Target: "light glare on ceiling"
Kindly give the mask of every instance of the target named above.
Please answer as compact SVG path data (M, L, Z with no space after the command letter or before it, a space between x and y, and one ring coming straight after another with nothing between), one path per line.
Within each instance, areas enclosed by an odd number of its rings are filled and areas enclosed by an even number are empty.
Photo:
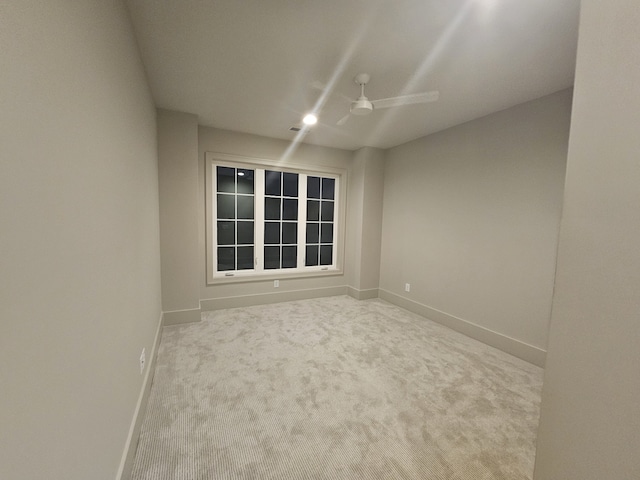
M303 123L310 126L316 124L318 119L317 118L314 114L310 113L303 118Z

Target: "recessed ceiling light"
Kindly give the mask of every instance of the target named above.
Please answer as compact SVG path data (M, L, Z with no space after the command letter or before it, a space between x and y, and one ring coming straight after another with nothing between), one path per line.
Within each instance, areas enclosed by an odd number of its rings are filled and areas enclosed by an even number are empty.
M314 114L310 113L303 118L303 123L306 125L312 125L316 124L318 119L317 118Z

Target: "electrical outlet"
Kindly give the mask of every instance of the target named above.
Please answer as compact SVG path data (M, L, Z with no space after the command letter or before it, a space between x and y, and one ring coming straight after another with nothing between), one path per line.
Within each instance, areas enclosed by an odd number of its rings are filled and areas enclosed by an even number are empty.
M139 361L140 363L140 373L142 374L144 370L145 366L145 360L146 362L145 355L145 349L144 347L141 353Z
M274 280L274 288L279 288L279 280Z
M409 283L405 283L405 292L410 292L410 285Z

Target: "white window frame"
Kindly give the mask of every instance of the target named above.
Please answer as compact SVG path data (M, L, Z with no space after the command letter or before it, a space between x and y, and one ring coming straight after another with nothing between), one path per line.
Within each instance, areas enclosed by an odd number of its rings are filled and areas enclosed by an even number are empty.
M281 164L277 161L211 152L205 152L206 169L206 209L206 272L208 285L235 282L331 275L343 274L344 243L346 200L347 170L341 168L310 166L291 163ZM217 229L216 184L214 180L217 165L255 170L254 181L254 270L217 271ZM297 250L297 268L275 269L264 269L264 170L268 170L295 173L299 175ZM333 244L332 265L304 266L306 249L306 207L306 180L308 176L330 177L336 179L334 197Z

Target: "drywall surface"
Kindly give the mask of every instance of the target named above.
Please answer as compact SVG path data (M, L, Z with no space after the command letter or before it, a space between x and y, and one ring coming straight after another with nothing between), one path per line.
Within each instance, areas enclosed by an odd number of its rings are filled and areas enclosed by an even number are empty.
M373 147L364 147L354 152L353 160L353 174L351 175L350 192L353 200L350 204L350 222L351 230L355 236L353 259L355 264L354 273L354 280L349 284L360 292L371 292L376 297L379 284L379 278L382 220L384 177L384 151Z
M510 339L543 355L547 340L568 139L571 91L565 90L394 148L386 152L380 288L389 298L401 296L421 308L425 306L458 322L468 322L503 339ZM410 292L405 291L405 283L410 283Z
M126 11L120 1L11 0L2 2L0 24L0 478L15 480L40 479L116 479L143 381L138 362L143 347L150 353L161 314L157 166L155 112Z
M297 148L289 150L292 142L200 126L199 131L199 147L200 197L199 207L200 243L199 247L200 257L201 300L235 297L262 298L267 299L269 295L278 294L274 299L283 300L288 298L284 294L291 291L308 291L311 295L325 290L327 294L346 293L346 289L337 291L335 287L346 287L353 274L353 260L346 254L341 275L304 278L281 279L277 290L273 285L273 280L240 282L234 281L227 284L206 285L205 198L205 152L213 152L271 160L281 165L291 164L311 167L318 166L345 169L348 178L351 172L352 152L343 150L298 143ZM345 237L349 243L354 238L350 230L350 219L347 217ZM203 303L203 308L207 309L209 304ZM347 192L347 206L350 200ZM349 251L349 247L345 245L345 251Z
M168 312L178 312L192 311L194 319L199 319L199 258L197 250L198 238L198 131L197 117L194 115L158 109L158 154L160 205L160 232L162 267L162 293L163 311Z
M640 11L636 0L613 0L606 2L582 1L575 88L564 203L560 235L556 281L543 392L535 474L536 480L592 480L609 479L630 480L640 478L640 159L640 50L638 46Z

